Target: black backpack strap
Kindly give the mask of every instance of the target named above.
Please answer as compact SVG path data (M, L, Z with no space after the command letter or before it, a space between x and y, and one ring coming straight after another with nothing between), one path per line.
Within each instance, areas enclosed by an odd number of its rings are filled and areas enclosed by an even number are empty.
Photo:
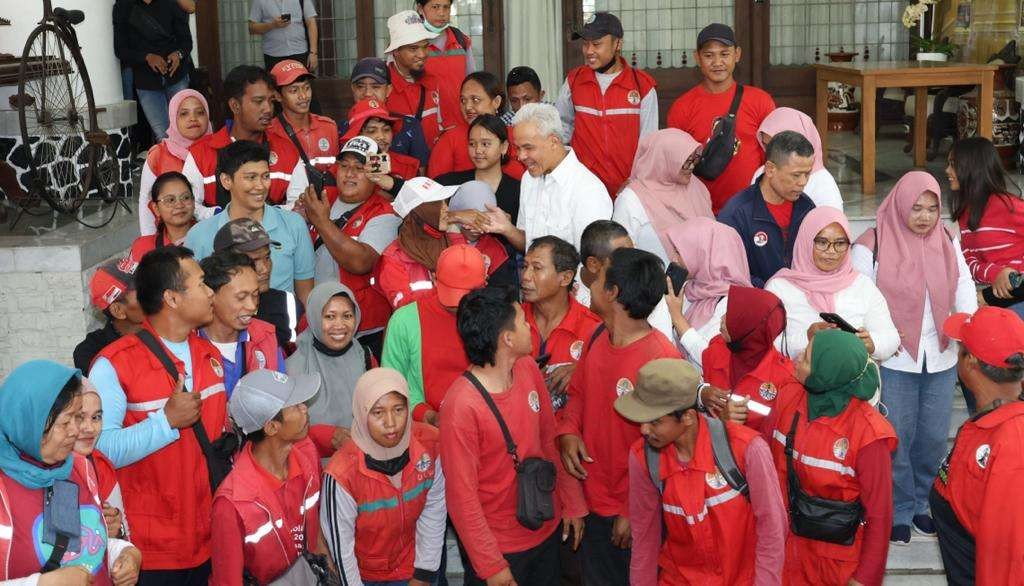
M422 118L425 104L426 94L426 88L420 83L420 95L416 112L415 117L418 121L419 119L422 123Z
M654 449L650 444L645 441L644 446L645 461L648 468L649 475L653 484L657 489L659 494L663 493L664 486L660 476L660 452Z
M605 322L601 322L595 329L587 344L586 350L587 348L588 352L592 346L600 335L606 328Z
M795 412L793 417L790 429L786 437L785 449L787 474L788 494L790 503L792 503L800 489L800 483L792 464L796 431L799 419L799 412Z
M40 570L41 574L51 572L60 568L61 561L67 550L70 541L68 536L61 532L57 532L54 545L50 556ZM48 488L47 491L52 491L52 488Z
M729 441L727 429L725 423L719 419L704 415L704 420L708 426L711 437L714 460L718 469L730 487L749 499L749 487L745 477L738 467Z
M464 372L464 376L478 391L488 406L498 423L504 437L507 451L512 457L515 469L519 469L519 459L516 446L506 423L489 393L475 376L468 370Z
M465 51L469 51L469 41L467 36L459 29L454 27L449 27L454 36L456 41L461 48Z

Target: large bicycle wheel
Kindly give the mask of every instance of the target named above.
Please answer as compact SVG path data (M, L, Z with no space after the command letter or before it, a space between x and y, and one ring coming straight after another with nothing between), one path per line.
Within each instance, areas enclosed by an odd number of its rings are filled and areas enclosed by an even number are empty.
M67 213L75 212L87 196L93 183L93 174L102 149L89 147L97 141L96 113L91 87L83 60L76 46L72 45L64 32L51 23L45 23L33 30L25 44L19 71L19 92L17 98L23 146L29 150L28 191L43 198L56 210Z

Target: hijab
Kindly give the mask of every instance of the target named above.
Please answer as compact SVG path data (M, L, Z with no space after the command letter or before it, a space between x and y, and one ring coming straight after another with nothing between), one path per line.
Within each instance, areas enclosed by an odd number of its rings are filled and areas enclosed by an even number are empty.
M487 205L497 206L497 202L495 194L489 185L482 181L476 180L472 180L462 184L451 198L448 205L449 211L453 211L474 210L482 212L488 212Z
M366 463L369 468L387 475L393 484L400 485L400 473L408 462L412 420L411 408L407 410L408 414L405 428L399 442L395 447L387 448L379 444L371 437L368 427L368 415L379 399L391 392L397 392L408 400L409 394L407 382L399 372L390 368L381 367L369 370L360 377L356 384L351 406L353 414L351 430L351 438L364 454Z
M849 287L858 277L852 266L849 249L839 267L832 271L826 272L819 269L813 262L814 239L821 230L833 223L839 224L849 239L850 231L848 220L842 211L827 206L813 208L805 217L801 223L794 245L792 269L780 269L772 278L782 278L804 292L810 305L818 312L835 312L835 294Z
M685 186L679 183L679 172L686 160L701 146L690 134L678 129L671 128L657 131L642 138L638 145L628 186L636 193L650 220L653 228L670 259L678 263L678 257L668 237L668 232L671 228L688 219L698 217L713 218L710 194L706 186L696 175L692 175L689 183Z
M955 307L955 297L959 271L953 245L940 220L925 236L914 233L907 225L913 206L924 191L931 191L939 201L941 218L941 192L938 182L929 173L912 170L900 179L878 209L876 229L861 236L856 242L878 253L876 246L885 252L877 255L878 263L876 282L886 299L894 322L901 334L902 345L916 361L918 355L926 293L935 325L942 324ZM948 347L949 339L938 326L940 350Z
M768 146L761 139L762 132L773 137L777 134L784 131L794 131L805 137L811 144L814 150L812 173L816 172L824 168L821 139L813 120L807 115L795 109L786 107L781 107L775 109L764 118L756 133L757 141L765 151Z
M809 421L821 416L833 417L842 413L852 398L869 401L879 388L880 381L878 368L868 355L864 344L856 335L836 329L819 330L813 337L810 372L804 384L808 392L807 399Z
M730 340L727 344L730 351L730 385L733 389L745 375L756 369L764 358L774 347L774 341L786 328L786 311L780 299L772 293L759 288L733 285L729 287L726 313L724 317Z
M366 350L354 337L361 320L361 312L352 290L338 282L324 282L314 287L309 296L307 305L308 329L299 336L296 342L297 350L286 360L286 370L291 374L320 374L323 382L323 387L310 404L308 410L311 424L325 423L345 427L351 426L351 399L357 380L366 370ZM322 325L323 310L335 296L345 296L353 303L355 317L352 340L347 347L339 351L330 350L321 340L324 336Z
M209 107L207 101L203 95L197 91L190 89L185 89L176 93L169 101L168 110L170 121L167 130L167 137L162 142L169 152L176 157L183 160L187 157L189 147L195 142L184 137L177 128L177 119L183 103L187 98L195 98L200 101L209 116ZM208 122L208 127L204 134L208 135L213 132L212 124Z
M400 247L415 261L424 266L432 272L436 270L437 259L448 245L447 237L439 228L441 221L441 212L444 201L434 201L420 204L406 215L398 231L398 239Z
M73 463L72 454L60 464L49 466L42 463L41 446L48 417L60 392L72 377L82 378L80 371L48 360L34 360L24 363L14 369L0 387L0 471L29 490L51 487L57 480L67 480L71 475Z
M709 218L697 217L676 225L668 231L668 237L689 273L683 292L689 304L683 314L691 326L698 329L709 322L720 299L728 294L730 285L751 286L749 269L744 247L739 234L731 227Z

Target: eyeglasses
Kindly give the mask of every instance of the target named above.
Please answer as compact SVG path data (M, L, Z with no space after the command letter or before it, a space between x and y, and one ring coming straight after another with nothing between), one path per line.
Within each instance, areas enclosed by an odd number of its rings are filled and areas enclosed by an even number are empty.
M846 252L850 245L850 241L844 239L833 241L823 238L814 238L814 249L820 252L827 252L830 248L839 253Z
M158 199L157 202L159 205L172 206L178 203L190 203L194 201L194 196L190 193L184 193L176 196L165 196Z

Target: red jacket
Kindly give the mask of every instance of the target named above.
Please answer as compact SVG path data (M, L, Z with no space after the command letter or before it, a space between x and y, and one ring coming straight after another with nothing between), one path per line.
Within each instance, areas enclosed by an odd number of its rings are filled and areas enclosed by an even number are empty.
M1019 584L1024 576L1024 561L1020 544L1024 542L1024 507L1020 500L1022 473L1024 466L1024 402L1016 401L999 407L978 418L969 420L961 427L953 448L939 472L933 487L950 505L961 525L975 540L975 578L978 585Z
M434 287L432 274L426 267L413 259L401 247L400 242L396 239L382 253L374 269L376 289L385 297L392 307L396 309L417 300L429 297L433 294Z
M445 129L461 122L460 97L461 87L467 73L467 55L471 53L472 39L462 31L450 26L445 31L445 45L443 49L432 42L428 45L428 55L425 68L428 74L436 77L439 81L441 114ZM394 73L391 80L394 84Z
M179 439L146 458L118 470L125 506L125 516L131 520L132 542L143 552L144 570L170 570L196 567L210 558L211 512L212 496L206 462L191 428L179 429ZM122 423L125 428L147 419L149 413L163 408L172 392L175 384L160 362L134 334L121 338L104 348L99 355L108 359L116 372L127 401L127 411ZM211 442L219 437L225 428L227 419L225 391L220 353L214 345L194 332L187 338L191 351L193 378L191 392L198 392L202 398L201 420ZM180 373L184 373L184 365L167 351ZM158 337L149 323L142 325Z
M340 150L338 129L335 121L326 117L310 113L310 125L308 129L293 128L297 138L311 164L319 171L335 178L337 171L337 156ZM267 130L267 135L276 137L279 142L286 142L294 146L294 142L289 138L279 118L275 116ZM337 196L337 186L327 186L328 199L333 203Z
M1024 271L1024 200L1017 196L1006 194L992 194L983 212L977 230L970 230L967 225L968 213L964 214L959 220L961 243L966 262L975 281L986 283L992 283L1003 269L1007 267L1019 272Z
M247 327L248 339L244 346L245 347L246 373L258 369L280 370L282 365L278 364L280 348L277 342L275 326L267 322L253 318Z
M630 67L622 57L618 57L623 69L602 95L595 71L586 66L581 66L569 72L567 79L575 112L575 119L571 145L580 161L600 178L613 198L629 177L640 136L640 103L656 86L654 79L644 71Z
M427 71L421 79L415 82L407 81L397 69L392 62L389 66L392 90L386 101L386 108L391 112L420 118L428 148L432 148L438 137L443 127L442 112L442 100L439 89L443 82L439 77ZM456 97L455 108L458 109L458 102ZM461 118L461 113L458 118L451 118L455 120ZM428 58L427 64L432 60ZM462 84L460 79L458 87Z
M354 519L335 520L354 524L354 552L361 580L377 582L407 581L413 577L416 550L425 545L417 542L417 527L422 513L427 503L428 494L434 482L439 453L439 431L428 424L413 423L409 447L409 462L402 471L400 489L396 489L384 474L368 469L365 462L365 455L353 441L349 441L339 448L324 470L355 503L357 513ZM355 583L354 577L349 576L349 581Z
M752 584L754 579L756 538L753 508L746 497L729 486L717 468L712 450L710 432L702 417L698 417L699 428L692 460L683 468L672 444L661 450L659 456L659 476L663 484L662 502L664 537L658 560L659 584L704 584L713 585ZM738 468L745 473L747 446L759 435L754 430L732 423L727 423L729 443ZM639 438L631 448L632 455L650 478L645 454L645 438Z
M427 174L431 179L450 172L471 170L475 168L469 153L469 141L468 137L469 127L460 116L460 124L443 132L431 151ZM519 181L526 170L524 165L518 161L516 148L513 142L513 130L511 126L507 128L509 142L508 157L508 162L502 165L502 172Z
M370 332L384 328L391 314L392 308L387 299L379 289L374 287L374 273L376 269L361 275L348 272L339 265L338 269L341 282L353 291L361 313L360 332ZM392 205L378 193L375 193L360 205L342 228L342 232L348 236L357 240L371 219L394 213Z

